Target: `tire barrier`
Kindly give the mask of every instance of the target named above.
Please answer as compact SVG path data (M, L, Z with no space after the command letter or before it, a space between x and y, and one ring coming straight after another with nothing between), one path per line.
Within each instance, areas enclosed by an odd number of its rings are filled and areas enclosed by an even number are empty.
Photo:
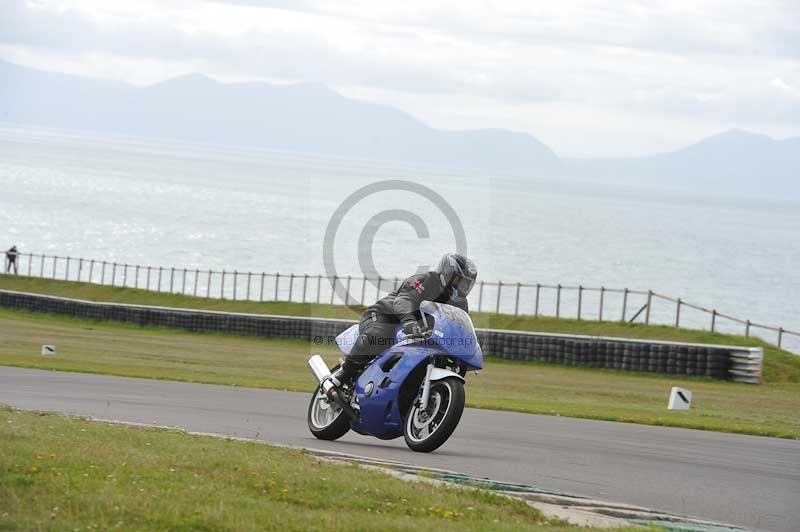
M763 348L686 343L488 329L478 329L477 334L484 353L508 360L531 361L553 364L683 376L699 376L750 383L760 383L763 358ZM52 313L93 320L126 322L140 325L173 328L196 332L218 332L269 338L299 339L318 343L332 343L335 336L356 322L349 320L251 314L86 301L0 289L0 306L18 310Z
M648 372L680 376L702 376L722 380L730 380L755 384L760 383L763 358L763 348L629 339L625 338L587 336L486 329L479 329L478 336L484 352L504 359L530 361L577 366L639 372Z

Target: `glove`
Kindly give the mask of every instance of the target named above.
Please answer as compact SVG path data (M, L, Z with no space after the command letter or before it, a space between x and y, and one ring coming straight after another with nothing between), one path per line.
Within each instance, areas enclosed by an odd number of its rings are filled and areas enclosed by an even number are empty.
M406 336L419 336L423 333L419 325L416 321L409 320L403 323L403 331Z

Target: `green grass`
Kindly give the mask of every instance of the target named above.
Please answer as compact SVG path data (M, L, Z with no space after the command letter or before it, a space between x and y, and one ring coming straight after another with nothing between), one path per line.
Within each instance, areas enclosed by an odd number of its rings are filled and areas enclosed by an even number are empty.
M487 492L408 482L356 466L325 463L300 451L254 443L189 435L176 431L117 426L60 416L14 411L0 407L0 530L380 530L578 530L563 524L545 519L542 513L524 503Z
M487 357L485 370L467 376L467 404L473 407L703 429L800 439L800 382L774 382L759 386L702 379L507 361ZM115 323L86 321L62 316L22 312L0 309L0 364L27 367L282 389L311 392L315 383L305 363L310 353L321 353L332 364L339 355L336 349L296 340L274 340L218 334L204 334ZM670 386L684 386L695 392L690 412L672 412L665 410ZM42 344L56 344L58 355L45 357L39 354Z
M235 312L350 319L358 319L361 309L352 310L347 307L334 305L307 303L237 301L213 299L155 292L139 289L104 286L84 282L64 281L0 274L0 289L6 289L94 301L110 302Z
M488 313L471 313L472 319L477 327L543 332L660 340L729 345L764 347L765 356L763 378L767 383L800 383L800 358L759 339L666 326L635 324L619 322L602 322L542 317L499 315ZM126 288L18 276L0 275L0 289L6 289L88 300L236 312L349 319L357 319L362 309L323 304L278 302L251 302L209 299Z

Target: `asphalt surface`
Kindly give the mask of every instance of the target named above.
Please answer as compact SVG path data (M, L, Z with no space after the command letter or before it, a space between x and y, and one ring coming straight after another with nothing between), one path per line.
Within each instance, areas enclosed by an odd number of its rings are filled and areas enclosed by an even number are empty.
M63 412L117 420L182 427L192 431L209 432L390 460L457 471L461 473L630 504L763 530L800 531L800 441L670 428L471 409L466 409L459 427L449 441L435 453L423 454L410 452L402 440L383 441L350 433L337 442L316 441L307 430L306 415L310 394L279 391L0 367L0 403L19 408Z

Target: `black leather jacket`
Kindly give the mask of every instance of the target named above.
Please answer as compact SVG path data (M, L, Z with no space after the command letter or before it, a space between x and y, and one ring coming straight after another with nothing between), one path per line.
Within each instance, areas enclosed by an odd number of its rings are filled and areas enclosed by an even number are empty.
M422 301L430 301L453 305L467 312L469 311L466 299L453 300L443 285L440 276L437 272L429 272L425 274L414 275L404 280L397 289L375 303L367 310L377 312L387 321L395 323L421 319L419 308Z

